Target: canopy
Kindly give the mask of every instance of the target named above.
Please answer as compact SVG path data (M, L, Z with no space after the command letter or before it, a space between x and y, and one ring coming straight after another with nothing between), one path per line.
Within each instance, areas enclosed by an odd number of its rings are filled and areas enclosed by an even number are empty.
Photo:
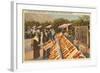
M52 26L53 25L50 25L46 26L46 28L51 28Z
M72 24L70 23L68 24L63 24L58 27L59 28L66 28L70 25Z

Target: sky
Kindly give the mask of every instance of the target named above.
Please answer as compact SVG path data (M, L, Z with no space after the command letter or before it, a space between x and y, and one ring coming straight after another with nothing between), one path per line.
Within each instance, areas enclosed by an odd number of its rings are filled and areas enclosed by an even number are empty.
M70 21L73 20L79 19L80 16L89 15L90 15L90 13L86 13L72 12L64 12L50 11L43 11L29 10L24 10L23 13L24 11L25 20L28 21L32 21L33 20L41 22L49 21L53 21L55 19L62 18L70 20Z

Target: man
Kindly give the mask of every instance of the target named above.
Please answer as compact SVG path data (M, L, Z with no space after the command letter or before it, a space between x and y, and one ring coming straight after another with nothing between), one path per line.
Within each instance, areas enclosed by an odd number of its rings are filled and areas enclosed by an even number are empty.
M35 33L35 35L33 39L32 38L33 44L32 43L33 49L33 59L38 59L38 58L40 55L40 50L39 52L40 48L39 43L39 39Z

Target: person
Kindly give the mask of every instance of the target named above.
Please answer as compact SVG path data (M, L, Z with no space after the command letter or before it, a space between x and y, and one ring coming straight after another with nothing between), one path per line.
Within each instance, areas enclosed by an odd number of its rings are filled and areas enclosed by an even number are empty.
M40 44L41 37L41 33L39 28L38 30L37 33L38 34L39 44Z
M33 38L36 32L36 29L34 28L32 28L32 36Z
M52 39L53 41L55 34L55 30L53 29L49 30L51 31Z
M50 30L48 32L48 40L52 39L52 34Z
M40 49L39 44L39 40L37 36L36 37L36 33L34 37L32 40L33 40L33 45L32 43L33 49L33 59L37 59L40 55L40 50L39 52Z
M43 32L43 43L47 42L48 39L47 32L45 29Z
M79 49L79 43L80 45L79 40L74 40L73 42L77 49L78 51Z

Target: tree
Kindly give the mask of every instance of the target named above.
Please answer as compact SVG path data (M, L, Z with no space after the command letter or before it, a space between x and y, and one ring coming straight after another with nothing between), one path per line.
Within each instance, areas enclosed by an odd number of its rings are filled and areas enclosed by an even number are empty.
M78 26L89 26L90 22L90 16L86 15L82 15L84 16L79 16L79 19L78 19L71 21L73 24L73 25Z

